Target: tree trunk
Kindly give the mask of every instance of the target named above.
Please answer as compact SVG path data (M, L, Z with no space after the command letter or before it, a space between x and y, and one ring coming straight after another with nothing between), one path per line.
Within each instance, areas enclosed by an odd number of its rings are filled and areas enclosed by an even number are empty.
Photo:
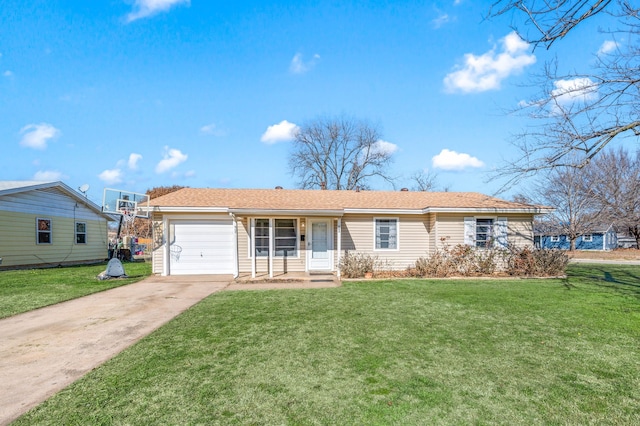
M576 237L570 237L570 251L575 251L576 249Z

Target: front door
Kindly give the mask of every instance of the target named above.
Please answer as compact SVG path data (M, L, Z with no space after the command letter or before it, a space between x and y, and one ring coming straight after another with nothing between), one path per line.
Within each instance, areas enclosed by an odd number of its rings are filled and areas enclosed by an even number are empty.
M308 270L332 270L333 238L330 219L309 219L309 231L307 247Z

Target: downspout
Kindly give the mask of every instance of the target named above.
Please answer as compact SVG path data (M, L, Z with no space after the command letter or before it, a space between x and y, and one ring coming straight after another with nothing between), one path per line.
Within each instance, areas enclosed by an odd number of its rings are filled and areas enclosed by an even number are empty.
M229 213L232 218L233 222L233 231L234 253L234 278L238 278L239 274L239 267L238 244L237 220L237 219L234 213Z

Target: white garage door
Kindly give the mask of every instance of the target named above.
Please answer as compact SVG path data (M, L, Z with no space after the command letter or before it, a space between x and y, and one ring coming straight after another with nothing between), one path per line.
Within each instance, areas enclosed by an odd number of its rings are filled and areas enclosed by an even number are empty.
M172 221L172 242L170 246L170 275L199 274L233 274L235 270L234 266L235 262L233 238L233 224L231 219L220 219L216 220L188 220Z

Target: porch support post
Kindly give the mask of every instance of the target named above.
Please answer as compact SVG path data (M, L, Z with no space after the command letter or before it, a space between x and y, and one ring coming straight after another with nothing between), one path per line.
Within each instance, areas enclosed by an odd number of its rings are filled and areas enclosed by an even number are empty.
M169 275L170 263L170 258L171 254L170 249L170 243L171 239L170 232L169 220L167 215L162 215L162 234L164 244L163 251L164 252L161 276L165 276Z
M341 276L341 266L340 262L341 254L341 218L340 216L337 220L337 266L336 270L338 280Z
M273 229L274 219L270 217L269 222L269 257L268 255L269 263L269 277L273 279L273 259L274 255L273 238Z
M251 266L251 274L252 278L256 278L256 264L257 258L256 260L255 245L255 221L254 217L249 219L250 223L250 251L252 259Z

